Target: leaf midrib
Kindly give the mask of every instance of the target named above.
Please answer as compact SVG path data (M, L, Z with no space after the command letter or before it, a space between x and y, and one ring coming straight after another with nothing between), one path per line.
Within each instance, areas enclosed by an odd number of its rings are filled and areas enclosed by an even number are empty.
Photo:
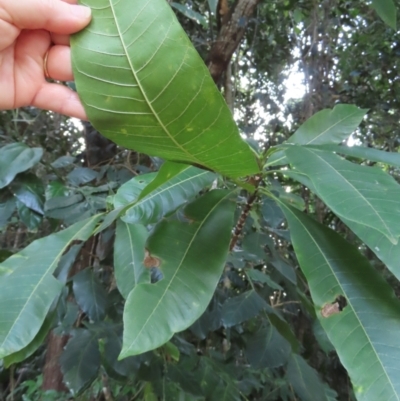
M132 209L134 210L141 206L145 206L146 203L153 201L154 198L162 196L163 193L171 191L174 187L181 186L181 185L191 181L197 179L202 176L210 173L207 171L203 171L194 176L190 176L184 179L174 183L164 188L160 188L164 185L163 184L159 187L154 190L154 192L147 195L143 198L133 203L134 204L128 208L127 213ZM171 179L171 181L175 179L179 178L179 176L186 172L187 175L187 170L192 167L188 167L190 168L184 170Z
M233 191L230 191L227 195L220 199L211 209L200 223L196 231L194 232L185 252L182 257L174 273L166 286L164 291L161 296L153 310L149 315L142 327L131 344L125 352L126 355L133 348L134 344L140 336L146 327L150 320L156 312L166 295L173 282L174 282L177 275L180 271L183 264L199 232L205 223L209 218L209 217L220 204L227 198L231 195Z
M348 119L354 116L360 110L356 110L358 111L354 111L351 115L348 115L344 118L340 120L333 124L322 132L317 136L310 140L311 141L306 142L306 145L312 144L314 142L329 131L330 130L331 130L336 126L340 124L347 119Z
M368 343L376 356L376 358L380 365L393 391L393 394L397 396L397 400L400 401L400 399L391 379L383 364L369 335L361 321L353 306L349 300L348 305L359 323L359 325L364 333L369 342ZM307 233L310 239L314 244L317 248L334 276L337 283L344 295L347 295L347 291L343 287L329 261L325 256L323 251L310 232L292 211L282 202L276 199L284 208L290 212ZM347 300L350 298L346 296Z
M170 132L160 118L158 114L153 107L152 104L148 98L144 89L137 75L137 73L133 66L129 56L128 49L124 41L122 32L121 31L112 1L113 0L109 0L110 8L112 12L113 16L122 46L129 64L130 68L134 78L137 83L140 90L144 98L146 103L157 120L159 124L163 130L174 144L184 153L192 160L201 165L203 163L192 154L186 150L183 146L178 143ZM138 12L138 16L147 5L146 3L143 8ZM173 24L171 22L170 26Z
M391 239L385 233L378 229L377 231L379 231L393 243L393 240L397 240L396 239L391 230L372 204L368 200L352 183L341 174L339 170L336 169L323 158L316 153L312 150L308 150L312 153L330 169L335 174L342 178L343 181L347 183L372 210L381 222L391 236ZM349 217L345 217L352 221L364 225L366 225L365 223L361 223L358 221ZM309 177L314 184L315 186L315 181L310 177ZM372 228L377 229L371 225L367 225Z
M82 227L82 229L75 234L73 236L70 241L67 242L53 260L53 261L46 270L42 277L38 282L36 286L32 289L31 294L27 299L16 319L15 319L13 324L10 328L8 333L1 345L2 347L6 343L8 339L22 315L25 311L27 306L30 302L34 294L35 294L45 278L55 267L55 265L67 248L68 246L74 239L79 238L80 234L85 231L88 225L92 224L93 220L94 219L90 219L86 225Z

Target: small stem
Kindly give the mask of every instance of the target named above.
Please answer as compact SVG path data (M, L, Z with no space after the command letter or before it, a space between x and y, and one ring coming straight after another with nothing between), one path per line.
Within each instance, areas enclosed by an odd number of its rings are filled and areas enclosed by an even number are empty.
M236 244L241 234L247 218L252 207L255 201L258 197L258 189L260 184L262 180L262 176L257 175L253 177L255 182L254 181L255 190L249 197L246 204L243 209L239 219L235 227L233 235L230 243L229 250L232 251Z

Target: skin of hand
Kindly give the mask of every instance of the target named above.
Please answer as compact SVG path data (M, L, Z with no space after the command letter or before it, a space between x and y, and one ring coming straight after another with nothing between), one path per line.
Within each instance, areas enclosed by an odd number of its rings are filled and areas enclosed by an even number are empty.
M79 31L89 24L91 17L91 10L87 7L76 5L76 0L0 0L0 109L7 110L27 106L32 106L83 119L88 119L77 94L65 86L60 84L47 82L44 72L44 58L48 50L47 69L50 79L62 81L73 81L69 40L69 35Z

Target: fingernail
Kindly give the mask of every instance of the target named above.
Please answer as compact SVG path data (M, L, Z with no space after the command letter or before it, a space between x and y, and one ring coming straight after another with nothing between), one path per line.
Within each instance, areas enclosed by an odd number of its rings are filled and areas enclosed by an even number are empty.
M78 5L73 5L72 8L72 12L74 15L83 19L87 19L90 18L91 14L91 10L89 7Z

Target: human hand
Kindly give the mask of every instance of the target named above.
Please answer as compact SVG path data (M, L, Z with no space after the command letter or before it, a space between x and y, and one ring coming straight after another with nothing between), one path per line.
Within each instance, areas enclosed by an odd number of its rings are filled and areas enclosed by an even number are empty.
M49 77L55 80L64 81L69 81L73 80L69 42L69 35L82 29L90 22L91 16L90 9L76 4L76 0L0 0L0 109L12 109L31 105L40 108L83 119L87 119L86 114L76 92L60 84L47 82L44 70L44 62L46 57L46 69Z

